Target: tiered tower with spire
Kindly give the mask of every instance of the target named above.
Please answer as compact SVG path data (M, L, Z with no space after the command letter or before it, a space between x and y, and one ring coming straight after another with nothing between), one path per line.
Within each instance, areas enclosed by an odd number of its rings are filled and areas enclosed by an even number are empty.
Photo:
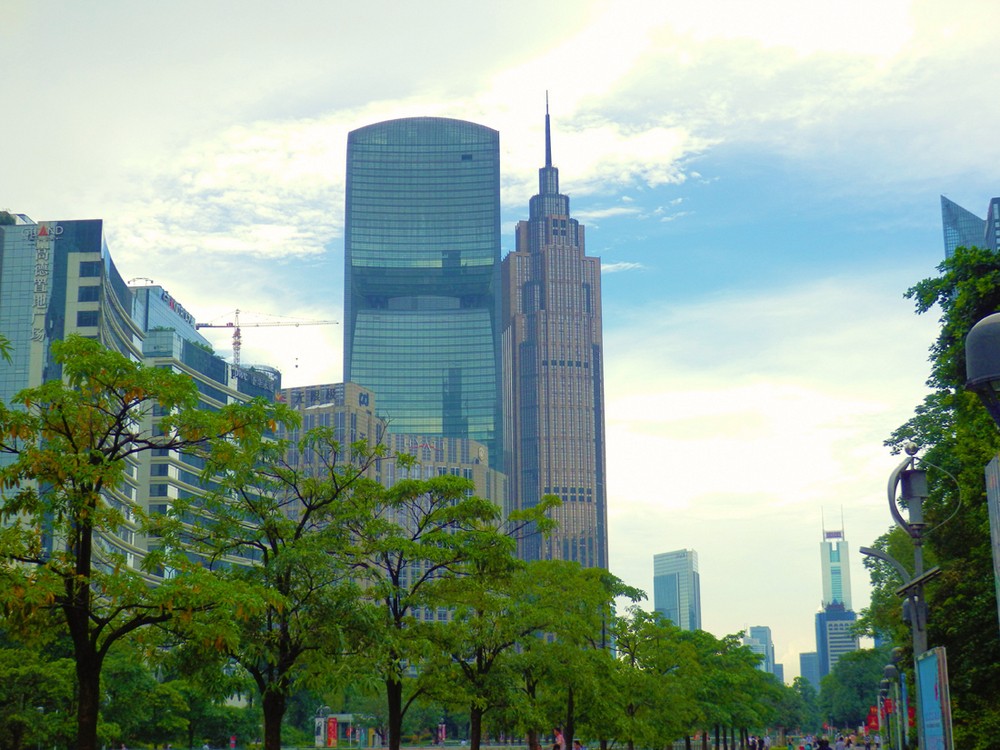
M539 192L529 200L529 219L516 224L516 248L502 262L505 432L505 467L510 478L512 506L516 508L533 507L546 494L558 495L564 503L555 512L558 528L547 540L536 534L523 539L520 552L525 559L563 559L577 561L586 567L608 567L606 516L605 449L600 260L585 254L584 227L570 216L569 197L559 192L559 171L553 166L550 119L546 97L545 134L545 164L539 171Z

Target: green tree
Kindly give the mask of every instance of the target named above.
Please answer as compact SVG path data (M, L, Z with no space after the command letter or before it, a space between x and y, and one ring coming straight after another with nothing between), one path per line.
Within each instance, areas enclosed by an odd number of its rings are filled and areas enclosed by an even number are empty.
M207 661L214 655L232 659L250 676L262 700L265 750L280 749L282 725L290 697L302 688L322 687L334 673L350 639L345 634L365 611L357 606L359 592L351 579L347 551L359 504L351 500L355 493L368 494L379 491L366 474L385 453L383 446L370 447L363 442L343 446L328 427L307 431L294 446L295 454L309 460L288 463L289 442L271 439L268 425L258 425L223 441L214 442L204 474L215 482L215 492L175 505L174 523L185 528L185 520L197 514L207 519L200 533L193 532L189 545L217 569L221 579L256 589L266 604L251 615L236 614L237 639L221 645L214 637L220 619L233 615L217 609L185 629L188 647L200 650ZM275 416L289 428L298 422L292 411L276 407Z
M406 479L387 489L370 487L368 493L354 495L356 513L346 520L345 529L355 542L353 571L361 588L361 596L371 627L362 647L370 668L383 685L386 698L389 748L398 750L405 712L426 688L407 674L411 666L424 663L434 652L435 640L444 623L434 618L439 607L445 606L441 589L450 578L467 574L466 565L473 557L499 542L496 524L500 508L488 501L468 494L473 488L469 480L447 475L424 480Z
M69 659L48 660L36 650L21 648L0 648L0 750L19 750L40 745L49 746L65 743L69 738L72 727L73 697L73 662Z
M794 679L791 688L799 697L801 714L800 712L798 724L789 724L789 726L799 728L805 733L814 733L819 730L823 722L819 706L819 695L812 683L804 677L800 676Z
M992 697L1000 693L1000 641L997 637L997 610L983 466L1000 450L1000 434L974 394L965 390L965 336L978 320L1000 309L1000 254L985 248L960 248L938 267L940 275L920 281L907 292L921 315L939 307L941 329L930 350L932 369L928 384L932 391L915 410L915 415L892 434L887 443L898 450L904 440L915 439L922 447L927 464L930 495L925 508L925 549L943 572L927 588L929 645L947 647L956 745L975 750L987 747L1000 727L1000 707ZM888 620L900 610L887 591L899 582L887 573L875 577L876 592L873 602L868 621ZM896 630L893 634L896 645L909 647L909 636Z
M875 704L884 667L889 656L885 649L864 649L842 655L830 673L822 678L819 702L824 717L839 727L852 727L862 725L868 716L870 706Z
M186 715L188 708L183 692L175 682L160 683L138 651L122 648L110 655L104 668L101 722L115 726L115 738L130 745L136 742L164 743L182 736L187 726Z
M627 586L605 570L597 568L582 568L575 562L551 561L537 565L535 585L556 616L544 635L523 638L511 661L511 669L518 674L517 690L507 711L507 724L525 735L529 748L540 744L539 727L547 735L552 728L561 728L565 742L571 743L579 727L603 742L609 737L608 728L613 710L606 699L613 662L610 646L612 641L613 603L618 595L634 602L644 597L641 591Z
M618 735L630 750L636 747L665 746L686 733L697 717L695 687L703 676L694 646L679 635L680 629L668 621L633 606L624 617L617 618L613 630L618 655L617 668L611 679L617 683L616 693L621 699ZM669 705L669 711L662 710Z
M101 668L111 648L123 638L232 593L213 590L211 578L181 555L168 553L181 547L164 538L164 547L143 557L141 569L135 569L107 542L133 517L141 531L147 520L139 506L109 501L108 493L123 482L128 459L152 450L191 450L212 438L239 430L263 416L262 406L229 406L217 412L199 410L197 388L188 376L137 364L91 340L76 336L52 344L53 363L61 367L63 379L22 391L14 399L15 409L0 404L0 450L11 460L0 469L4 498L0 536L0 604L8 616L8 625L29 638L46 634L36 624L56 612L71 640L78 687L77 744L80 750L96 750ZM177 574L157 587L149 583L164 564L170 564ZM154 425L154 406L162 416Z
M470 714L470 748L477 750L481 739L483 717L491 708L509 708L519 701L516 654L534 646L548 634L562 641L573 639L572 627L579 626L580 617L587 618L594 629L600 628L596 616L610 608L617 580L605 572L592 569L585 571L576 563L561 561L539 561L524 563L514 557L515 537L524 523L545 533L548 505L559 500L552 496L528 514L509 519L518 525L514 532L495 537L493 554L477 554L471 561L468 574L445 582L442 588L443 600L453 611L452 619L442 630L439 645L446 659L438 661L436 685L447 685L450 702L460 701ZM500 717L497 722L512 727L516 724ZM578 672L571 684L580 685L582 673ZM572 729L565 740L572 741Z
M694 642L703 672L697 691L697 699L700 710L699 719L702 726L711 727L717 736L726 737L728 731L735 738L737 728L744 735L748 728L763 729L777 717L776 706L780 701L781 687L773 677L759 669L761 657L742 644L742 634L733 634L717 639L702 630L689 633L682 631L681 636Z
M188 748L196 748L206 743L213 747L226 747L229 739L234 734L249 741L258 738L261 724L259 709L255 706L239 707L227 704L224 698L214 695L202 685L185 680L174 680L169 683L181 693L186 709L184 714L185 726L183 733Z

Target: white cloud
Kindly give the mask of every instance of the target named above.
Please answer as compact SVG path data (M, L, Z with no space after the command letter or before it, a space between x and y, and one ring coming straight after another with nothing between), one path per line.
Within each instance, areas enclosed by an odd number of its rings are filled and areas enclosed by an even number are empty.
M602 264L601 271L606 274L619 272L623 271L642 270L646 268L642 263L634 262L624 262L619 262Z
M636 216L640 214L642 210L639 206L612 206L612 207L601 209L592 209L574 212L574 217L578 219L582 222L589 222L611 217Z

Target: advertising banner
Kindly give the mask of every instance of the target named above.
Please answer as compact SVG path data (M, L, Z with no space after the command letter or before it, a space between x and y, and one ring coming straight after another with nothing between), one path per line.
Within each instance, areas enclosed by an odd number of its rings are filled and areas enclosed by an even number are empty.
M925 750L953 750L950 697L945 649L940 646L929 650L919 657L916 662L920 724L920 745Z

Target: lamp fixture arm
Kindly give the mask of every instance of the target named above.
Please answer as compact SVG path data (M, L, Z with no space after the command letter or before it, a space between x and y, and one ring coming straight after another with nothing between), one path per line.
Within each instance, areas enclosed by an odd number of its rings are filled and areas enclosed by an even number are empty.
M889 554L877 549L861 546L863 547L859 547L859 552L864 555L877 558L890 564L896 571L899 575L904 585L910 585L911 577L905 567Z

